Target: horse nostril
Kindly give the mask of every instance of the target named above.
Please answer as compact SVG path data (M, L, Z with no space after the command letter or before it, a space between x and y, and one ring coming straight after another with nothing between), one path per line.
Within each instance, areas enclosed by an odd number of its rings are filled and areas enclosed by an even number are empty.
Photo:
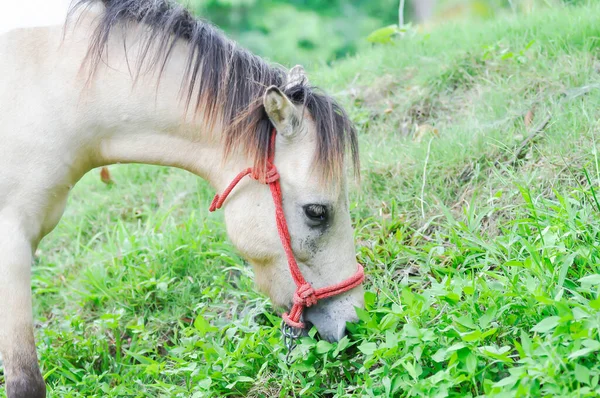
M305 332L308 333L312 328L314 326L312 322L305 320L304 319L305 328Z

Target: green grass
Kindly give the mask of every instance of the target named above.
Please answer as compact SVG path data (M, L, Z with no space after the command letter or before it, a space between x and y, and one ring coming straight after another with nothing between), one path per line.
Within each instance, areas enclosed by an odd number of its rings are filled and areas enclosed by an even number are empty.
M392 46L380 47L313 74L313 80L342 99L361 130L362 184L352 187L351 201L359 257L367 272L366 308L349 336L336 345L304 337L295 353L295 364L286 366L276 316L266 298L254 292L251 272L226 238L221 214L209 215L206 210L213 193L203 181L182 171L146 166L120 166L111 168L116 185L105 186L94 171L76 187L61 225L42 243L34 270L38 349L51 397L107 396L420 396L429 397L508 396L600 396L600 334L600 167L596 145L600 114L600 6L545 11L539 15L440 27L430 33L408 36ZM545 123L545 128L524 145L525 138ZM532 109L533 121L525 124L525 117Z

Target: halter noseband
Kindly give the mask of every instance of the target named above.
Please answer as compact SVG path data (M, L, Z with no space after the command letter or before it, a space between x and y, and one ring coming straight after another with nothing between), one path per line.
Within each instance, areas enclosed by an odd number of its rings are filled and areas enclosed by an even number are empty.
M282 198L278 172L274 162L276 130L274 128L271 138L267 164L265 183L269 185L275 207L277 228L288 262L290 272L297 287L293 299L293 305L290 312L282 315L283 320L288 326L301 329L305 329L305 324L299 320L305 307L309 307L317 304L318 300L334 296L352 289L362 283L364 279L364 271L362 265L358 264L357 272L349 278L339 283L318 289L314 289L311 284L306 281L301 272L295 259L291 246L291 240L282 204ZM237 175L221 195L216 194L208 210L212 212L222 207L223 203L234 188L244 177L250 175L254 180L259 180L259 175L254 168L247 168Z

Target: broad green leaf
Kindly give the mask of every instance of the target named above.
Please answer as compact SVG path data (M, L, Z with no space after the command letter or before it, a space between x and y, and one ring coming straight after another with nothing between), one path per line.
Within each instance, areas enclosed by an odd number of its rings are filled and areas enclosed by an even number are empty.
M218 328L211 325L203 316L199 315L194 322L194 326L197 331L202 335L204 335L208 333L217 331L219 329Z
M439 363L439 362L443 362L447 357L447 349L443 348L440 348L436 353L432 355L432 357L430 358Z
M530 339L528 334L523 330L522 329L520 334L521 340L521 345L523 349L528 355L531 353L532 347L531 339Z
M376 294L372 292L366 291L364 294L364 298L365 308L370 309L374 309L377 298Z
M596 340L587 339L582 342L582 344L584 348L577 350L571 353L568 358L571 359L575 359L577 358L586 356L593 352L600 351L600 343Z
M587 339L582 342L582 343L585 347L590 348L597 349L595 350L600 350L600 341L589 339Z
M359 350L366 355L371 355L377 350L377 346L376 343L369 342L365 342L357 347Z
M416 365L411 362L403 362L402 365L413 379L416 381L422 372L422 371L418 365L419 364Z
M392 384L391 380L388 376L384 376L381 382L385 389L386 396L390 396L391 394L391 384Z
M397 25L389 25L389 26L375 30L367 37L367 41L373 43L386 44L391 42L394 35L396 35L399 31Z
M466 286L463 288L463 292L468 295L472 295L475 291L474 287L470 286Z
M574 373L575 371L575 377L580 383L584 384L589 385L590 381L590 370L586 367L582 365L576 363Z
M600 285L600 274L592 274L579 279L578 282L583 285Z
M333 344L330 343L324 340L319 340L317 344L316 345L315 351L319 354L324 354L328 352L333 348Z
M449 352L453 352L461 349L467 346L465 344L461 342L462 343L456 343L447 348L448 353Z
M479 349L483 354L502 361L507 362L512 362L512 359L507 355L510 351L511 348L508 346L504 346L499 348L495 346L484 346Z
M340 352L344 350L350 345L350 341L348 337L349 336L344 336L337 344L337 346L333 352L333 356L336 357Z
M391 328L395 328L399 321L399 317L392 313L390 313L385 315L382 319L380 323L380 330L384 331Z
M546 333L552 330L557 326L558 326L560 319L560 317L556 316L552 316L542 320L531 329L534 332L542 333Z
M496 333L498 329L496 328L492 328L482 333L481 338L482 339L483 339L492 335Z
M397 331L395 330L387 330L385 334L386 338L385 347L391 349L397 346L399 341L400 341L400 337Z
M511 387L515 385L519 380L521 378L514 375L511 375L501 380L494 384L494 387Z
M476 341L480 339L482 334L481 332L476 330L472 332L464 334L461 335L462 340L468 342Z
M357 307L355 310L359 320L365 323L369 323L371 321L371 317L368 311L364 309L360 308Z
M474 374L477 368L477 363L478 363L476 355L470 352L466 359L466 367L469 373Z
M476 329L477 327L470 316L466 315L456 318L456 322L470 329Z

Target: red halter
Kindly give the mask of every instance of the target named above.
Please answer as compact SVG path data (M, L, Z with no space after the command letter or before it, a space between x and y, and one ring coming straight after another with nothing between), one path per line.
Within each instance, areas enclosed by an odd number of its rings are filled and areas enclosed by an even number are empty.
M274 164L274 158L276 130L274 129L272 134L267 163L267 171L265 183L269 185L275 207L276 219L278 232L287 258L290 272L297 287L293 299L293 305L290 313L284 313L282 317L288 326L304 329L305 324L299 321L305 307L309 307L317 304L318 300L334 296L350 290L364 282L364 269L359 263L357 272L349 278L337 284L315 290L304 278L295 259L291 246L291 240L282 204L282 198L278 172ZM238 174L221 195L216 194L208 210L212 212L222 207L227 197L244 176L250 175L253 179L258 180L259 176L255 169L247 168Z

